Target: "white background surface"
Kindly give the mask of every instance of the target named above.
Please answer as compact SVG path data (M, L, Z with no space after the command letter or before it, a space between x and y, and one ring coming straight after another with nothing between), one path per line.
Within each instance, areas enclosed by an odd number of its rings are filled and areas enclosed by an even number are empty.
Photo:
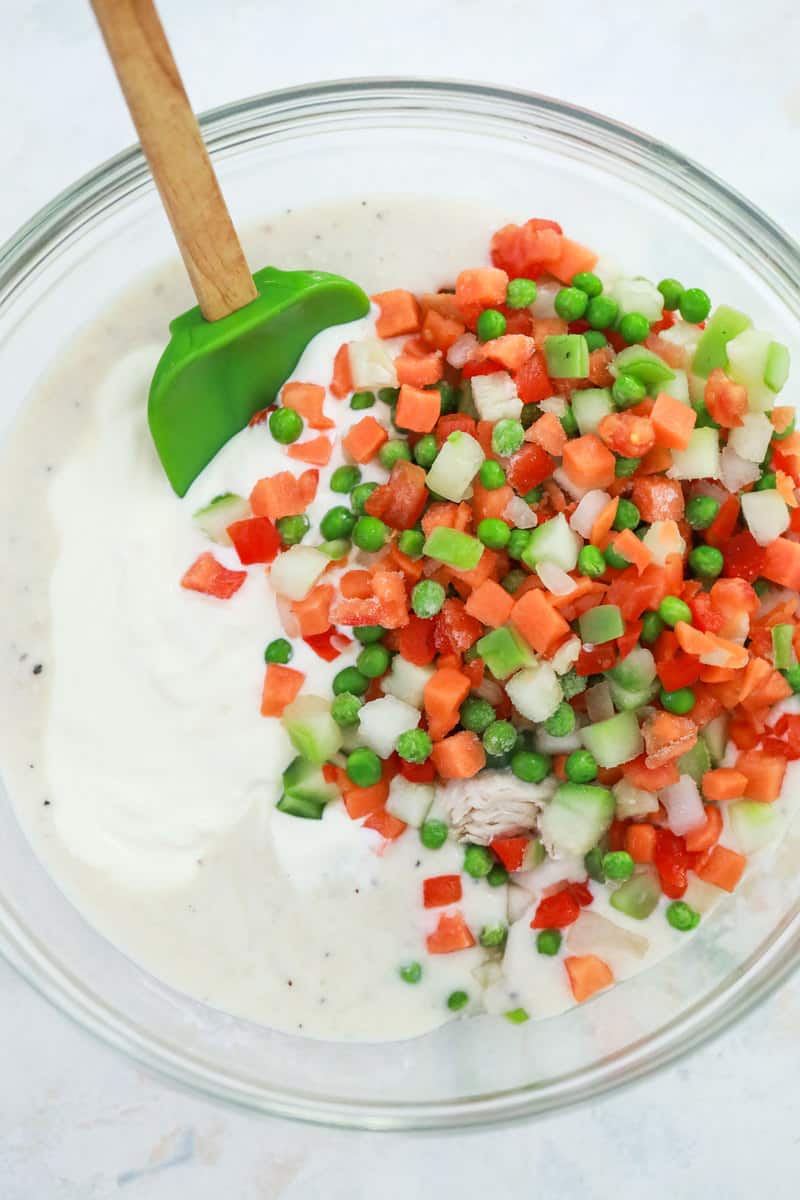
M94 1043L51 1009L0 963L0 1199L5 1200L169 1200L173 1199L294 1200L467 1200L486 1195L591 1200L636 1193L653 1200L705 1197L796 1197L800 1146L800 978L727 1034L679 1066L587 1107L514 1128L460 1136L398 1137L334 1133L250 1117L180 1094ZM471 78L542 91L599 110L673 143L738 188L800 238L800 86L796 69L800 34L797 0L716 0L647 4L645 0L579 0L547 7L532 0L407 0L403 6L379 0L162 0L161 10L193 102L199 110L257 92L315 79L374 74L416 74ZM0 241L64 185L132 141L132 133L84 0L0 0L0 76L3 80Z

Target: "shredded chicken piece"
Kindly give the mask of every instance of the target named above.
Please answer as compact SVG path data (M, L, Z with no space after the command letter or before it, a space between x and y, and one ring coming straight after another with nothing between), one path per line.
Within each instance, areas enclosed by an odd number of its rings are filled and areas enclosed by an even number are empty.
M555 790L556 780L552 778L540 784L527 783L502 771L487 771L472 779L451 781L437 789L437 798L441 799L446 807L458 840L487 846L495 837L525 833L536 829L539 813Z

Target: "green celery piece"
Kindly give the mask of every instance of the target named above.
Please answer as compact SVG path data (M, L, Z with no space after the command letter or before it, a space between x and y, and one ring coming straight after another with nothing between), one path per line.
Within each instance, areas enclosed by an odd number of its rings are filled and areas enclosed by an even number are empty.
M504 679L522 667L532 665L533 656L527 644L511 626L505 625L491 631L476 643L477 652L493 676L498 679Z
M625 629L624 621L619 607L615 605L599 605L580 616L578 621L581 639L584 643L593 644L602 644L623 636Z
M786 346L773 340L769 346L764 372L764 383L774 393L780 392L787 380L790 368L790 353Z
M423 549L425 555L434 558L459 571L469 571L476 567L482 555L484 547L478 539L463 532L444 526L436 526L426 540Z
M658 905L660 894L660 888L655 878L649 873L635 874L611 894L610 903L616 910L632 918L640 920L646 919Z
M635 711L623 711L610 718L585 727L579 733L585 748L589 750L595 758L599 766L606 768L613 768L629 761L636 757L642 752L643 746L642 736Z
M323 805L338 796L338 790L335 784L326 782L320 766L298 755L290 764L282 774L284 796L293 800L313 801Z
M582 856L597 845L613 821L615 808L614 794L603 786L563 783L557 787L552 799L545 807L540 818L540 832L543 840L554 847L557 853L569 856Z
M636 644L625 658L607 672L608 677L627 691L643 691L648 688L656 676L656 670L654 658L652 652Z
M276 808L282 812L299 818L320 820L323 814L325 803L308 798L295 797L284 795L277 803Z
M641 345L633 345L624 349L617 355L613 365L618 375L623 373L635 377L649 388L652 385L670 381L675 378L674 372L659 356Z
M693 358L692 369L693 373L705 379L716 367L723 368L728 366L727 343L751 326L752 322L748 316L726 305L720 305L710 317L699 341Z
M772 627L772 638L774 665L777 670L786 670L795 665L796 660L793 648L793 633L794 627L790 624L779 624Z
M329 702L319 696L302 694L284 709L281 721L299 755L313 764L321 766L338 751L342 743L342 731L331 716Z
M580 334L549 335L544 341L544 350L547 367L547 372L551 379L564 378L586 378L589 370L589 352L585 338Z
M315 548L324 554L335 561L345 558L348 554L351 548L351 544L349 540L345 539L335 539L320 543Z
M658 690L658 683L654 681L640 689L633 689L627 688L620 684L609 675L608 681L611 693L612 700L616 709L621 712L636 711L650 702Z
M706 771L710 770L712 765L708 747L704 739L700 736L692 749L678 759L678 769L680 773L689 775L698 785Z

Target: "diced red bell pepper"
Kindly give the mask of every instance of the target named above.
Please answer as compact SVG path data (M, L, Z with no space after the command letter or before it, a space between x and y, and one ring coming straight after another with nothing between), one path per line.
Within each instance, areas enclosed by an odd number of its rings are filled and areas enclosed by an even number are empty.
M580 904L568 887L563 890L541 900L531 922L531 928L538 929L563 928L570 925L576 921L580 914Z
M517 393L524 404L539 403L554 393L553 384L547 372L545 361L539 353L534 353L521 367L516 376Z
M496 373L500 368L497 363L488 359L484 360L472 359L466 363L462 369L462 378L467 379L479 376L487 375Z
M352 643L352 639L331 627L323 633L304 637L303 639L317 655L325 661L330 662L338 658L346 647Z
M520 871L522 868L526 851L530 842L530 838L526 836L496 837L490 844L490 848L506 869L510 872Z
M553 460L536 442L526 442L518 451L509 457L506 467L507 480L519 495L524 495L550 477L555 465Z
M463 413L444 414L437 423L435 433L437 444L440 448L452 432L465 432L476 438L476 423L475 419Z
M671 899L680 899L684 894L688 885L688 869L691 861L683 838L676 835L667 829L657 829L654 860L663 893Z
M435 647L440 654L461 654L472 646L485 633L482 623L467 613L463 602L454 598L450 598L445 601L441 610L433 619L434 629L433 639Z
M719 546L724 558L723 576L729 578L739 578L751 583L761 574L765 558L765 548L759 545L748 530L730 537Z
M267 517L254 517L235 522L226 528L242 565L272 562L281 548L281 539L272 521Z
M615 664L617 657L613 641L595 646L589 651L583 646L575 665L576 674L585 677L603 672L612 668Z
M587 881L581 882L574 882L569 884L569 891L581 907L585 907L593 903L593 895Z
M434 781L436 777L436 770L432 760L430 758L423 763L413 763L401 760L399 768L399 772L407 781L418 783L429 783Z
M364 822L363 827L371 829L381 835L387 841L396 840L406 829L408 825L384 809L378 809L370 814Z
M475 940L461 912L452 913L444 913L440 915L436 930L426 937L427 950L431 954L438 954L449 953L469 948L475 945Z
M435 625L432 618L424 619L418 617L414 614L410 614L408 624L398 631L398 649L401 657L415 665L422 666L430 664L436 656L437 650L434 638Z
M423 903L426 908L445 906L459 901L462 897L462 884L460 874L449 874L430 878L423 880Z
M719 549L732 535L738 521L740 505L738 497L734 495L729 495L721 506L713 523L705 533L705 542Z
M669 692L685 687L689 687L699 679L702 667L698 658L679 650L674 657L658 662L657 669L659 678L664 689Z
M220 599L229 599L238 591L247 577L247 571L229 570L216 560L211 552L205 552L199 556L182 577L181 586L186 589L196 591Z
M693 625L704 632L719 633L725 623L725 618L714 606L708 593L700 592L688 601L693 617Z
M381 519L392 528L398 530L410 529L416 524L423 512L428 496L428 491L425 483L426 474L422 467L400 458L394 465L388 482L376 488L368 498L365 504L365 511L370 515Z

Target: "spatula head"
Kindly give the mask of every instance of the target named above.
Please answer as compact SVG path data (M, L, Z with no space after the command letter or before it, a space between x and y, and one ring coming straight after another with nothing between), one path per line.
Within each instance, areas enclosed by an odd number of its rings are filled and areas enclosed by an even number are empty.
M171 485L180 497L228 440L246 426L255 413L274 402L280 388L294 368L308 343L321 329L358 319L369 311L369 299L357 285L337 275L311 271L283 271L269 267L255 273L254 279L259 295L253 302L222 320L208 323L196 307L176 318L170 325L171 339L156 368L149 394L148 420L156 448Z

